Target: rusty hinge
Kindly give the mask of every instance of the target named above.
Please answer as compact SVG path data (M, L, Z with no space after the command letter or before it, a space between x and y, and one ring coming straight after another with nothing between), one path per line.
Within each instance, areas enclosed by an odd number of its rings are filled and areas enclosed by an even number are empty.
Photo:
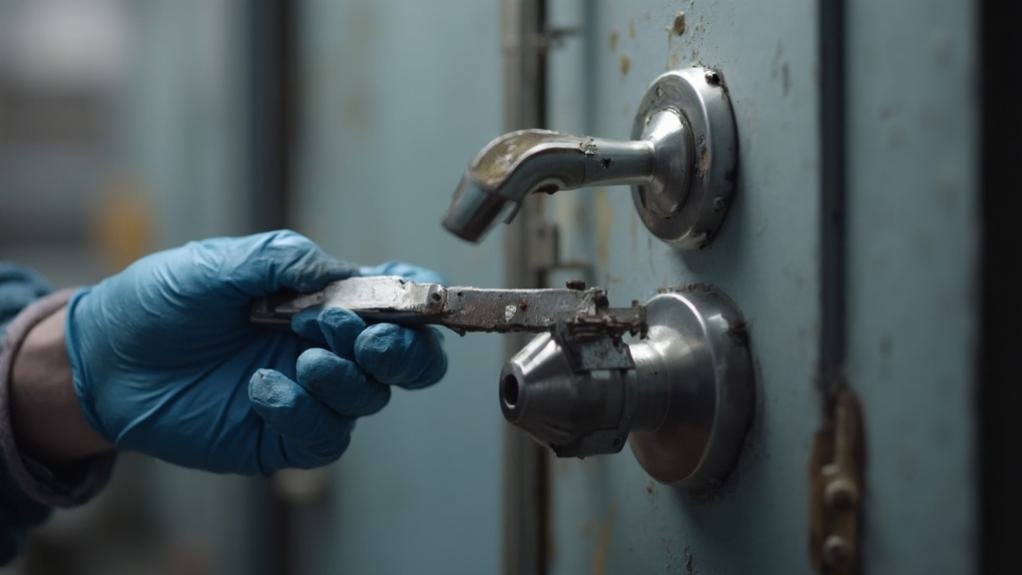
M860 407L857 398L849 389L843 389L834 397L833 416L815 436L809 470L810 558L813 568L827 575L854 575L860 572L860 539L859 535L863 486L864 445Z

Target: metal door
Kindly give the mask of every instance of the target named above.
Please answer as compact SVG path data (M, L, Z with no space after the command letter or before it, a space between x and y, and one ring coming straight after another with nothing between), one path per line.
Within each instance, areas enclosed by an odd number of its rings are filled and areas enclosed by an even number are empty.
M970 402L977 306L974 290L976 259L976 123L969 72L974 62L972 8L961 1L850 2L839 22L845 38L821 33L821 4L805 0L712 2L647 0L574 2L549 2L550 28L576 32L549 53L549 128L616 139L628 136L639 101L650 82L666 70L699 64L720 70L732 100L739 142L737 191L725 223L711 246L695 252L677 251L646 232L625 186L561 192L547 206L546 218L557 223L561 238L561 260L592 263L592 281L609 289L612 302L644 300L661 288L705 281L720 288L735 300L747 319L756 370L756 407L744 450L726 484L711 493L698 495L652 481L628 452L583 460L559 459L552 462L547 566L555 573L810 573L809 467L814 434L824 423L819 380L830 336L843 348L840 374L861 401L866 458L861 515L861 563L869 573L971 573L975 564L974 416ZM837 236L838 276L826 278L834 238L833 207L821 203L834 157L820 141L836 129L842 143L844 244ZM843 129L820 111L834 95L821 94L821 74L833 73L821 37L844 48Z

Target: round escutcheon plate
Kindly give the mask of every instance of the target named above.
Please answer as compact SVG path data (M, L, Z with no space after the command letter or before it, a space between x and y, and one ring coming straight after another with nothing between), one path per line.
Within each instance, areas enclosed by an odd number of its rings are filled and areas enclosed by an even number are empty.
M662 293L647 301L648 343L632 344L651 346L650 352L633 351L639 357L658 357L657 363L670 383L670 400L664 421L656 429L631 431L629 441L634 455L649 475L660 482L695 489L708 489L719 485L732 469L742 448L751 417L754 393L752 363L744 321L734 303L718 290L705 285L696 285L682 290Z
M665 112L680 115L684 128L685 144L670 150L678 156L673 163L677 168L665 177L633 188L633 201L646 227L660 239L679 249L700 249L708 245L723 222L735 187L738 147L733 114L729 96L722 77L717 71L698 66L664 73L653 82L642 99L633 126L632 139L649 139Z

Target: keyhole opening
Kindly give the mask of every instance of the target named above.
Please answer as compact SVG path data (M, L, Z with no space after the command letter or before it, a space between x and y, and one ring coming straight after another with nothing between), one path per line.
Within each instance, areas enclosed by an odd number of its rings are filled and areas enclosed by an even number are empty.
M512 373L504 376L501 382L501 396L505 405L509 410L513 410L516 408L519 398L519 381Z

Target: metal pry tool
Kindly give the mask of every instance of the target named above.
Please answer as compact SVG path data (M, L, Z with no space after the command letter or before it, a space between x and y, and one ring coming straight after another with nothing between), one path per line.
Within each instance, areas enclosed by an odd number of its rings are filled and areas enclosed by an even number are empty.
M573 282L565 289L486 289L474 287L446 287L439 284L413 282L397 276L351 277L333 282L321 291L310 294L279 293L253 303L250 321L261 324L288 324L292 316L305 309L319 306L345 308L370 321L385 321L411 325L431 324L444 326L458 333L473 332L550 332L561 326L578 337L611 335L618 338L626 333L643 334L646 326L645 309L637 302L626 308L611 308L605 291L601 288L587 288L580 282Z

